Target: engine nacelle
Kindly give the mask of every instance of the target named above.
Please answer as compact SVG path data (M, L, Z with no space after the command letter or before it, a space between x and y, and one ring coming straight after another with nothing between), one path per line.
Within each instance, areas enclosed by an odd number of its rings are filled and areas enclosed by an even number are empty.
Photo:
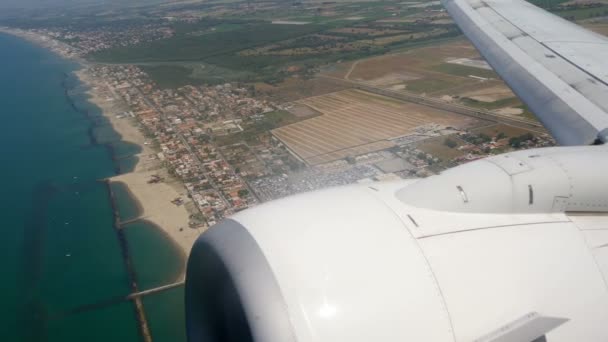
M608 212L608 148L601 146L585 146L583 147L561 147L527 150L504 154L487 158L459 166L432 177L426 178L399 191L397 195L404 203L418 207L451 212L490 213L542 213L572 211L579 212Z
M608 341L608 292L603 278L608 276L608 267L601 267L578 227L566 216L565 211L605 211L608 176L608 150L603 147L573 147L522 151L470 163L426 179L342 187L303 194L267 203L239 213L211 228L198 239L189 257L186 286L187 325L189 341L227 341L302 342L323 341L463 341L476 340L487 334L499 336L521 328L515 335L536 339L556 329L549 341ZM535 312L552 317L554 324L534 322ZM595 236L597 246L608 245L608 234Z

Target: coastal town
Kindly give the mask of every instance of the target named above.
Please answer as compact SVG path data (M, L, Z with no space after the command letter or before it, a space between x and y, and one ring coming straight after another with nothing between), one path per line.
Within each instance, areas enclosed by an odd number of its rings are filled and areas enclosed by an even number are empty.
M15 109L34 105L27 111L44 118L43 129L33 119L14 129L17 137L51 132L48 145L69 151L21 164L22 158L39 152L18 154L9 163L36 171L44 165L65 163L65 170L50 174L45 182L32 181L33 210L23 212L26 241L23 256L30 286L23 291L28 303L22 315L63 342L62 325L82 324L81 330L102 336L97 340L185 341L184 294L197 250L202 233L222 232L224 225L216 225L230 217L247 227L248 213L263 212L265 208L286 209L269 202L334 187L355 186L373 192L438 175L459 165L519 150L556 146L547 128L462 33L440 1L313 2L176 0L160 3L127 4L118 2L97 7L77 6L54 11L0 13L0 33L12 51L33 49L31 64L7 63L18 75L34 74L16 86L48 87L57 108L44 109L36 90L19 91L27 95ZM608 35L608 4L577 0L569 2L548 1L537 5L598 34ZM331 202L326 212L348 213L351 207ZM49 66L48 83L30 64ZM318 221L318 214L304 205L302 215ZM100 323L121 322L128 328L112 330ZM7 109L12 121L21 116L18 110ZM92 282L105 292L87 293ZM531 205L534 198L531 184L525 191ZM416 228L422 220L416 216L407 218ZM457 185L464 202L468 204L467 194ZM84 291L72 300L73 288ZM13 60L28 53L14 53Z
M170 176L179 180L188 194L183 198L175 199L174 203L179 206L185 201L193 201L196 210L191 213L190 227L209 227L229 215L262 202L313 190L359 182L429 176L446 168L514 148L549 146L553 143L549 136L525 134L521 137L508 136L504 133L491 136L487 134L435 125L419 127L415 133L395 140L394 146L389 149L356 155L311 167L271 133L274 126L268 122L276 114L285 115L291 103L282 104L255 98L247 87L229 83L213 86L187 86L176 89L160 89L136 66L90 66L85 72L95 80L96 90L107 101L124 101L128 110L115 115L121 120L128 120L139 129L146 138L145 144L153 146L155 153L145 157L157 161L168 170ZM449 159L426 152L416 146L419 142L448 135L454 137L441 140L443 144L461 152L459 157ZM163 181L157 177L151 177L149 184Z
M83 67L76 74L88 86L92 101L100 107L123 139L140 145L139 163L132 175L119 175L112 181L125 183L143 207L146 218L159 226L181 246L185 255L198 235L227 216L264 202L304 192L348 184L431 176L456 165L514 149L550 146L554 141L541 131L532 131L504 124L490 116L488 120L473 118L399 101L401 109L395 110L391 98L361 90L351 90L343 87L311 97L299 96L295 100L278 98L260 90L259 85L243 82L188 85L172 88L160 87L145 70L136 65L89 63L82 58L93 49L87 46L103 47L105 37L94 34L78 39L78 47L68 44L63 32L59 41L55 31L4 29L50 48L64 57L79 60ZM156 39L157 35L171 35L171 31L158 28L137 39ZM338 123L331 117L346 110L356 116L342 117ZM387 122L401 122L395 132L387 126ZM352 142L358 139L371 142L362 146ZM368 118L359 117L359 112L367 114ZM367 138L380 134L376 141Z

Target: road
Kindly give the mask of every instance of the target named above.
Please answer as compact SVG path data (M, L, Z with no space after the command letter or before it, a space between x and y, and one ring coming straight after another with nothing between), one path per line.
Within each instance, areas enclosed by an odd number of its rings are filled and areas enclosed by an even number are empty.
M358 61L353 62L348 71L344 77L345 80L350 81L350 76L360 61L361 60L356 60Z

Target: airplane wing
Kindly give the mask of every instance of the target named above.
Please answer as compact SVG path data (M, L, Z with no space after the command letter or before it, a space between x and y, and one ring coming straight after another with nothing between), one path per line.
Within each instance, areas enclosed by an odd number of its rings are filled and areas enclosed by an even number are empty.
M464 33L488 62L538 118L561 145L585 145L608 140L608 49L608 39L543 10L523 0L441 0L444 6Z

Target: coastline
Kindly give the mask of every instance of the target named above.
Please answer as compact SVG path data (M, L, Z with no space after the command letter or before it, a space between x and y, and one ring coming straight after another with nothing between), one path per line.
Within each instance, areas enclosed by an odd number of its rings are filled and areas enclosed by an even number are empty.
M89 74L90 63L83 59L75 48L44 35L29 31L4 27L0 27L0 33L9 34L23 39L55 53L64 59L71 60L79 64L79 68L74 71L75 75L86 88L87 100L99 108L114 130L121 136L121 140L138 145L142 150L135 156L139 159L131 172L112 177L107 181L123 183L127 188L132 198L141 209L141 215L129 222L139 220L148 221L167 236L167 241L177 246L180 251L184 266L180 271L177 281L185 279L185 265L193 243L203 231L199 228L189 228L191 210L186 207L192 207L192 201L188 198L186 190L179 180L172 177L156 157L157 152L150 146L140 129L136 119L121 114L128 112L129 108L120 96L116 94L108 83ZM154 184L147 183L154 175L162 177L164 181ZM185 202L181 205L177 205L170 202L179 197Z
M152 175L157 175L162 177L168 176L164 170L160 172L154 171L132 172L112 177L109 181L112 183L120 183L124 184L132 195L133 200L137 202L140 207L143 211L139 217L127 222L140 221L148 221L154 226L159 228L167 237L170 242L177 246L183 259L184 268L182 269L178 280L184 280L185 276L185 264L191 248L195 241L202 232L201 228L189 228L189 219L190 213L186 208L186 204L178 205L171 203L171 200L178 198L186 199L185 188L183 193L177 192L176 185L165 182L153 184L147 184Z
M9 34L21 38L44 48L48 49L66 59L72 60L84 66L85 66L89 63L80 56L78 50L67 44L56 40L50 37L26 30L6 27L0 27L0 33Z
M130 109L107 83L89 74L87 66L83 65L80 69L74 72L76 76L87 88L88 101L97 106L115 131L121 136L121 140L138 145L142 149L136 156L138 160L133 171L109 178L110 183L118 182L124 184L131 195L132 199L141 209L141 215L129 221L143 220L147 221L166 235L168 242L177 246L183 260L183 267L180 271L177 281L185 279L185 265L191 248L195 241L202 232L200 228L194 229L189 227L190 213L186 207L189 201L186 190L180 182L172 177L157 158L157 153L151 146L140 129L136 118L122 115ZM186 202L179 206L170 202L179 197ZM163 182L153 183L148 183L155 176L163 178Z

